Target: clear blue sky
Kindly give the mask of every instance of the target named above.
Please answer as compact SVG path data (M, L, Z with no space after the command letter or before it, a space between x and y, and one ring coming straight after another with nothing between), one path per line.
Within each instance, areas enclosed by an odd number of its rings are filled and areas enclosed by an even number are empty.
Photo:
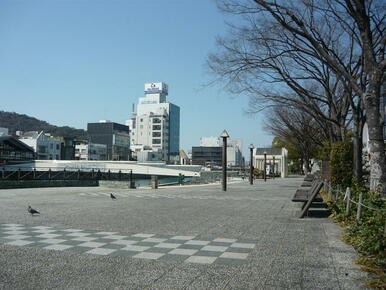
M169 101L181 107L181 148L187 150L199 143L199 137L219 135L225 127L229 132L232 138L242 138L245 149L248 144L262 145L270 144L272 138L261 129L261 116L251 118L243 113L248 103L247 97L230 95L219 85L210 88L203 86L214 77L208 73L205 63L208 53L215 51L215 36L226 34L225 16L219 12L213 0L35 0L0 0L0 90L1 110L27 114L55 125L65 125L86 129L87 123L105 119L121 123L130 117L131 103L137 103L139 97L143 96L143 83L154 81L165 81L169 86Z

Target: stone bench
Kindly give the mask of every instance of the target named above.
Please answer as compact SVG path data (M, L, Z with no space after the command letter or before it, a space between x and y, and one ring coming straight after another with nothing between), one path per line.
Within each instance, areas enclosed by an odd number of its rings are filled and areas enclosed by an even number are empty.
M308 210L312 203L313 202L323 202L323 200L319 193L323 185L323 182L315 179L312 183L309 189L297 189L292 199L293 202L303 202L302 209L302 211L299 217L302 218L307 214Z

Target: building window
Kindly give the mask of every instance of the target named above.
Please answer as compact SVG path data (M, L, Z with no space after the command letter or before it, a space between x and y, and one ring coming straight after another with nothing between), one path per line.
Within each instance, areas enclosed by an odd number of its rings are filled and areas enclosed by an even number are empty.
M161 144L161 140L159 139L153 139L152 142L154 144Z
M56 149L59 150L59 144L56 144Z
M50 149L53 149L53 145L54 144L50 143Z
M161 130L161 126L159 125L153 125L153 130Z
M153 132L153 137L161 137L161 132Z

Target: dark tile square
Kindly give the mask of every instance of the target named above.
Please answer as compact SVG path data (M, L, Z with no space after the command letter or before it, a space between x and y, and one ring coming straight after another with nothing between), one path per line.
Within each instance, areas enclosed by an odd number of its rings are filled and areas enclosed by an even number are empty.
M153 247L151 248L150 248L144 251L145 252L151 252L162 253L166 253L170 252L171 249L169 248L161 248Z
M205 246L203 245L195 245L183 244L177 248L182 249L200 249Z
M138 242L134 245L139 246L145 246L152 247L160 243L150 242Z
M112 244L108 244L100 247L99 248L116 249L121 249L127 246L124 245Z

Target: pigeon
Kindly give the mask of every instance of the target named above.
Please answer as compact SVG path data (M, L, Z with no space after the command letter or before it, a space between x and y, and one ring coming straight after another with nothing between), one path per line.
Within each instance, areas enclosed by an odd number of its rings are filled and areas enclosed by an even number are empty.
M34 209L30 206L28 206L28 212L32 215L36 214L40 214L40 212L39 211Z
M110 195L111 199L115 200L116 198L111 192Z

